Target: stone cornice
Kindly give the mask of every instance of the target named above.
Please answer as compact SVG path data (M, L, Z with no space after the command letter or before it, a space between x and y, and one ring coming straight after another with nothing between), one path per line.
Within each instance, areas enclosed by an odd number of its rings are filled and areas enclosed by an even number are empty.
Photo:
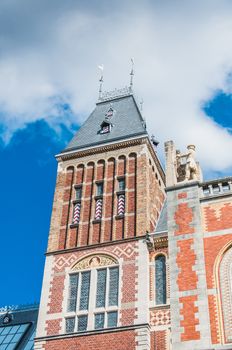
M112 328L108 328L96 330L92 330L81 332L77 332L65 334L53 335L41 337L36 337L35 340L36 341L52 340L59 339L64 339L78 337L89 336L98 334L113 333L121 332L131 330L135 330L143 328L147 328L150 329L150 325L147 323L143 324L137 324L128 326L124 326Z

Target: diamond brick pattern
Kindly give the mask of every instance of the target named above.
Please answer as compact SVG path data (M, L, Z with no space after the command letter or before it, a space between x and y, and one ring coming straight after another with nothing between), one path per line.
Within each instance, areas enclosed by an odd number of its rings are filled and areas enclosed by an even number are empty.
M151 325L156 326L170 325L170 309L157 309L159 310L154 310L150 312L150 319Z

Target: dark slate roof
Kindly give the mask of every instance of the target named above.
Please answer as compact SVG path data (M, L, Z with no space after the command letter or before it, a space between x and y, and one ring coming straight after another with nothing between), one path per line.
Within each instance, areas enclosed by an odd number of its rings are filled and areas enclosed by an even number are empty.
M36 329L37 320L38 314L39 305L34 305L32 306L11 308L10 310L0 309L0 349L5 349L30 350L34 350L34 340Z
M94 110L82 126L77 132L71 141L63 152L88 147L95 146L99 144L106 143L123 139L126 139L144 134L148 135L145 127L145 123L142 117L139 109L132 94L124 96L97 103ZM105 134L100 134L100 127L105 118L105 115L110 108L112 107L114 111L113 115L110 121L113 125L110 132Z
M165 199L165 201L162 208L155 231L155 233L162 232L167 232L167 202Z

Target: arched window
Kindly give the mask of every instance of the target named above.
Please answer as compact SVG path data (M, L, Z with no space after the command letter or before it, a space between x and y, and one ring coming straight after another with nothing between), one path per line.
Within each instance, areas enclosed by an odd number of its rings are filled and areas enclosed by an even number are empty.
M225 343L232 343L232 288L232 247L226 251L221 261L219 268L219 276L220 288L222 312L223 324Z
M66 333L79 332L94 329L99 329L116 327L118 323L118 305L119 283L119 267L116 260L109 256L101 254L97 255L93 255L83 259L74 266L69 277L69 289L65 329Z
M155 297L156 305L165 304L166 304L166 259L164 255L158 255L155 259Z

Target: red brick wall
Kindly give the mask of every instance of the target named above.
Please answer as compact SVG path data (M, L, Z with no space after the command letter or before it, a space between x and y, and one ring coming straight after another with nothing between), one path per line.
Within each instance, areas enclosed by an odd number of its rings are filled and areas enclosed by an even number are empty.
M129 152L127 151L126 155L118 155L114 158L103 159L98 161L93 158L93 162L80 163L79 165L69 166L66 171L58 173L56 192L54 200L53 213L53 219L54 224L51 225L49 245L49 251L60 249L60 250L82 246L144 235L147 230L154 230L164 199L164 191L161 182L162 181L152 157L149 164L148 153ZM96 186L95 182L104 180L104 187L102 219L100 223L94 223L95 203L94 195ZM117 202L118 180L119 176L125 176L126 184L125 199L126 197L125 205L126 215L117 219ZM73 200L75 200L75 185L82 185L82 194L80 220L79 224L71 227L73 215ZM61 208L60 214L57 208ZM53 229L56 225L57 229Z
M192 207L191 209L188 205L188 203L180 203L179 205L178 203L178 208L175 214L175 221L178 226L178 230L175 231L175 235L179 235L183 234L192 233L194 232L194 228L189 225L192 223L193 218L193 214Z
M192 296L188 296L179 298L179 302L183 304L183 308L180 310L180 314L183 316L183 320L181 320L180 325L184 328L184 332L181 335L181 341L198 340L200 339L200 332L196 330L196 325L198 325L199 321L196 315L197 311L198 313L198 307L194 304L197 300L197 296L196 295Z
M135 349L136 346L135 333L132 329L132 331L128 331L109 333L102 334L96 335L92 335L80 337L80 336L76 337L56 340L51 340L47 341L43 348L46 350L77 350L75 349L82 350L130 350Z
M152 345L151 349L158 350L166 350L166 331L164 330L160 331L158 331L154 332L154 340L152 341Z
M205 206L204 208L204 212L206 224L206 230L209 232L221 230L226 229L228 229L232 227L232 204L230 203L222 203L217 209L217 210L212 206Z
M179 249L179 251L177 255L176 261L179 268L179 272L177 282L179 289L179 291L182 291L193 290L197 288L197 283L198 279L196 273L193 269L193 267L195 264L196 259L196 255L191 247L193 243L193 239L189 239L187 240L182 240L177 242L177 245Z

